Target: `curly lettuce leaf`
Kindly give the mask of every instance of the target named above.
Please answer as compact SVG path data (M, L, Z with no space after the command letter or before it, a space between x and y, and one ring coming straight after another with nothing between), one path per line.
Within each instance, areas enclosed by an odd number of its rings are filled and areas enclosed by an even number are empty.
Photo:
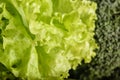
M94 22L96 18L95 9L96 11L96 4L92 2L85 0L73 0L75 1L69 0L4 0L6 1L0 0L0 7L3 11L0 12L0 22L4 24L4 26L0 25L1 35L3 41L1 44L0 49L2 49L0 53L0 62L6 66L16 77L20 77L24 80L24 79L33 80L40 80L38 79L47 80L61 80L68 77L69 76L68 72L71 68L75 69L78 64L81 64L82 59L83 60L87 63L91 61L91 58L95 56L95 52L92 51L97 47L97 46L93 38L94 34L94 31L93 33L95 27ZM5 20L2 19L4 18Z

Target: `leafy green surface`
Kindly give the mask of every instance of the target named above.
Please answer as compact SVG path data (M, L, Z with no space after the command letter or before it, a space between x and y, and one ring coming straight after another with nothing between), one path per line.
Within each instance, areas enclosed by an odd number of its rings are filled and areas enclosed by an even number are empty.
M14 76L4 65L0 63L0 80L22 80L19 78Z
M93 52L93 50L98 47L97 46L93 38L95 25L94 24L96 17L95 11L96 9L96 4L90 1L84 0L74 0L76 1L68 0L0 0L0 54L0 61L8 70L12 72L12 74L16 76L14 77L19 77L24 80L26 79L29 80L60 80L69 76L68 72L71 68L75 69L78 64L81 64L82 59L83 60L87 63L91 62L91 58L95 56L95 52Z

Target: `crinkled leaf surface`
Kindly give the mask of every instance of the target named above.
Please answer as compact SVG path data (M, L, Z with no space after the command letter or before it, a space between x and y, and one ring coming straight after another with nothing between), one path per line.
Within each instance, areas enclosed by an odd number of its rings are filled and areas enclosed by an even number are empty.
M79 64L81 64L82 59L86 61L84 62L89 62L91 61L91 57L95 57L95 53L93 51L97 46L93 38L94 34L94 22L96 18L95 9L96 11L96 4L87 0L0 0L0 62L6 66L15 76L20 77L24 80L24 79L33 80L60 80L67 77L69 75L68 73L69 69L74 68Z

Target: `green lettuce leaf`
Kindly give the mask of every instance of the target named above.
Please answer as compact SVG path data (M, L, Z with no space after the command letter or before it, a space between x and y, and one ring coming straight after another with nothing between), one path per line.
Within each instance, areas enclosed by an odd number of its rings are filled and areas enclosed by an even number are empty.
M0 62L6 66L16 77L20 77L24 80L24 79L33 80L61 80L68 77L69 76L68 72L71 68L75 69L78 64L81 64L82 59L83 60L87 63L91 61L92 57L96 56L94 51L93 50L98 47L97 46L94 40L93 35L94 37L94 32L93 32L95 27L94 23L96 18L95 9L96 11L96 4L87 0L33 0L0 0L0 31L1 29L0 37L1 35L0 42L1 40L0 47Z

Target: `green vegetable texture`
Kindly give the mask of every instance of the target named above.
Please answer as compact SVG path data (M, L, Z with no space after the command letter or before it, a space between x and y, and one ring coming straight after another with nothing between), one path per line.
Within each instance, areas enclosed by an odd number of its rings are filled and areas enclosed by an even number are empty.
M96 11L98 19L97 19L96 23L95 34L95 38L97 43L100 49L96 50L96 56L92 61L90 64L85 64L78 67L76 71L73 71L74 75L71 71L71 75L77 76L75 77L81 80L119 80L120 78L120 0L94 0L97 4L98 6Z
M94 56L96 55L94 51L97 47L97 45L93 37L94 35L95 24L95 20L97 19L95 11L97 6L96 3L86 0L0 0L0 63L3 65L17 77L19 77L23 80L63 80L63 79L68 77L69 75L68 71L72 68L72 70L76 68L79 63L80 65L82 60L83 60L87 63L89 63Z

